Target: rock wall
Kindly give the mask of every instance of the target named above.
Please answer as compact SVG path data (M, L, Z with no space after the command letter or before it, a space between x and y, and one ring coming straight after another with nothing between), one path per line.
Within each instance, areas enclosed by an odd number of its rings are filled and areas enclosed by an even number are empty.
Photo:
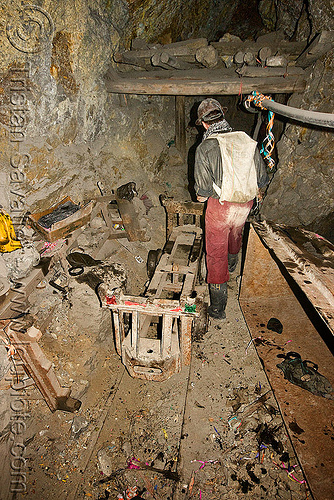
M277 146L278 160L278 169L273 178L262 208L262 215L266 219L295 226L301 225L334 241L333 215L334 207L334 190L333 186L334 166L333 162L334 150L334 129L317 127L310 125L292 122L287 124L285 131ZM277 27L284 28L286 35L302 39L309 34L309 40L323 30L334 30L333 5L329 0L314 0L310 2L283 0L275 3L277 16ZM288 104L301 109L332 113L334 108L334 99L332 90L334 62L334 51L330 51L308 69L308 82L306 90L303 94L295 94L289 99ZM267 7L274 2L267 2Z
M103 77L113 59L113 54L121 48L128 48L133 38L140 37L149 43L167 43L189 38L204 37L214 41L227 32L246 38L279 28L284 29L286 37L309 38L322 29L333 29L330 0L295 1L289 0L251 0L247 2L231 0L216 2L209 0L184 2L180 0L57 0L36 0L33 5L26 0L20 4L6 0L0 5L0 45L2 49L0 64L0 203L14 214L45 209L68 194L78 203L100 194L97 185L99 180L107 193L129 180L136 181L139 190L153 189L158 193L165 191L181 198L189 198L187 168L174 146L174 97L112 95L105 91ZM328 165L333 146L331 132L289 124L278 147L279 169L272 182L263 210L264 217L297 224L315 225L320 216L324 221L333 208L329 180L332 173ZM291 104L307 109L329 110L333 104L329 88L333 63L332 55L327 55L311 70L308 90L302 95L292 97ZM187 108L188 113L195 100L188 99Z
M3 49L0 64L0 155L1 169L0 184L1 204L12 211L16 209L34 211L44 209L68 195L78 202L100 194L96 184L99 180L107 192L130 180L137 181L143 188L153 182L155 169L160 166L161 158L169 154L168 146L174 138L174 99L148 96L122 96L109 94L104 90L103 76L111 62L113 54L126 39L130 12L129 4L121 0L112 1L60 0L36 2L32 9L30 2L22 2L22 10L17 2L3 2L0 8L0 45Z
M128 48L133 37L141 37L147 42L166 42L202 36L214 39L227 28L239 3L231 0L226 0L218 6L209 0L199 3L195 0L186 3L180 0L157 1L153 0L57 0L38 0L32 4L27 0L17 3L8 0L1 3L0 11L0 45L2 49L0 64L0 157L1 167L0 186L1 204L16 214L15 209L20 212L42 210L69 194L77 203L100 193L96 185L99 180L107 192L132 179L144 190L153 184L159 192L166 190L187 197L187 167L173 146L174 134L174 98L154 96L124 96L108 94L104 88L103 77L113 60L113 54L121 48Z

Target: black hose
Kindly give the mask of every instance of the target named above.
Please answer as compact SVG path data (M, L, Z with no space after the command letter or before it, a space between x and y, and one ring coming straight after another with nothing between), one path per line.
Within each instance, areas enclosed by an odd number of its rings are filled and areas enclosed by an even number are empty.
M315 111L303 110L285 105L277 103L268 99L264 99L261 103L263 107L273 112L293 119L302 122L324 127L334 128L334 114L328 113L317 112Z

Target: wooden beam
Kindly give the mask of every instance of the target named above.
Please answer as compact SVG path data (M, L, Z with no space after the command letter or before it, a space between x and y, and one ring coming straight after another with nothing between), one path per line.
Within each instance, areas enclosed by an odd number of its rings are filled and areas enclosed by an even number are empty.
M253 78L258 77L269 77L267 78L285 76L289 75L292 76L300 75L300 76L304 74L304 70L299 67L290 66L282 67L260 67L244 66L236 70L239 75L243 77L249 77Z
M152 66L159 66L165 69L171 70L175 69L180 70L192 69L193 65L179 58L175 57L171 55L166 51L161 51L163 52L158 52L152 56L151 60Z
M127 73L127 78L123 77L114 81L106 78L105 83L107 92L130 94L175 95L238 95L242 90L242 93L249 93L255 90L264 93L286 93L301 92L305 90L305 79L303 75L289 75L285 77L273 77L241 78L237 76L234 70L211 70L201 70L183 71L167 71L150 73L146 72L141 72Z
M233 55L239 51L247 52L251 52L257 55L261 49L265 47L270 48L273 54L276 53L284 55L288 55L297 57L305 49L306 45L306 41L296 42L291 42L286 40L282 40L277 43L273 42L275 41L266 40L265 44L263 41L257 42L245 41L240 43L236 42L230 42L226 41L218 42L211 42L211 45L218 51L219 55Z
M175 145L181 155L184 160L186 156L186 141L185 108L185 95L177 95L175 98Z
M333 48L334 44L334 31L323 31L319 34L318 34L312 42L298 58L296 62L297 65L303 67L308 67L320 57Z
M181 57L185 63L188 62L195 62L195 54L198 49L208 45L208 41L204 38L193 39L164 45L156 48L152 47L148 49L136 50L132 50L116 53L114 56L114 62L133 65L147 69L153 69L151 62L152 57L163 52L167 52L170 57Z
M216 67L219 61L218 53L214 47L210 45L211 46L203 47L199 48L196 52L196 60L204 66L210 68Z
M204 47L208 45L208 40L205 38L199 38L197 39L191 39L172 43L163 45L163 50L166 50L170 54L174 56L185 56L189 55L194 56L198 48Z

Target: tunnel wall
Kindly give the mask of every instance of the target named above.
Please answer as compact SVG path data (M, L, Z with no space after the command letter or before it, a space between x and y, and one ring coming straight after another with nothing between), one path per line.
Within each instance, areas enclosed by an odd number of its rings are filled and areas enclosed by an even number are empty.
M333 223L334 199L333 181L334 171L333 157L334 149L334 130L287 121L285 131L277 145L278 169L273 178L261 211L263 218L295 226L301 225L334 241ZM312 40L316 34L324 30L334 30L334 12L330 1L299 1L283 0L278 2L262 2L263 11L273 12L273 4L275 3L276 29L283 29L288 38ZM308 77L306 91L300 94L296 93L288 99L288 104L301 109L334 113L334 98L332 90L334 59L333 50L323 56L307 70Z
M2 2L0 9L0 44L3 50L0 65L0 186L1 204L10 209L42 210L69 194L77 203L98 194L97 181L101 182L106 192L133 179L143 191L149 187L187 198L187 171L174 145L174 97L112 95L105 91L103 77L117 50L130 48L131 38L140 37L149 43L167 43L189 38L206 37L210 40L218 40L226 31L246 39L277 29L283 30L286 38L309 39L323 29L334 29L330 0L297 1L287 0L269 0L242 2L227 0L221 2L168 0L161 2L151 0L43 1L35 1L32 11L30 2L23 1L21 11L18 3ZM332 176L333 133L300 124L288 124L278 146L279 168L272 181L263 209L264 217L284 222L314 226L321 223L326 231L328 217L333 209ZM330 85L333 74L333 53L320 59L309 71L308 87L304 94L291 96L290 103L298 107L327 111L333 107ZM186 112L190 112L194 99L188 99ZM188 132L188 141L193 139Z

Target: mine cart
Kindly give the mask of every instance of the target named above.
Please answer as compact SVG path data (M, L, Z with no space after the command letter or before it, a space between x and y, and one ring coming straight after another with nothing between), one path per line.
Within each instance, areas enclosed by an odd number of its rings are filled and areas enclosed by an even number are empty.
M167 241L163 249L149 252L147 266L150 280L144 296L138 297L121 294L117 297L108 293L102 300L103 305L111 309L115 336L116 349L131 376L148 380L161 381L180 371L183 365L189 365L191 356L191 336L195 325L203 324L206 329L207 307L203 300L205 287L200 286L197 280L201 261L203 241L200 221L203 210L203 204L189 202L179 203L169 200L161 200L167 211Z

